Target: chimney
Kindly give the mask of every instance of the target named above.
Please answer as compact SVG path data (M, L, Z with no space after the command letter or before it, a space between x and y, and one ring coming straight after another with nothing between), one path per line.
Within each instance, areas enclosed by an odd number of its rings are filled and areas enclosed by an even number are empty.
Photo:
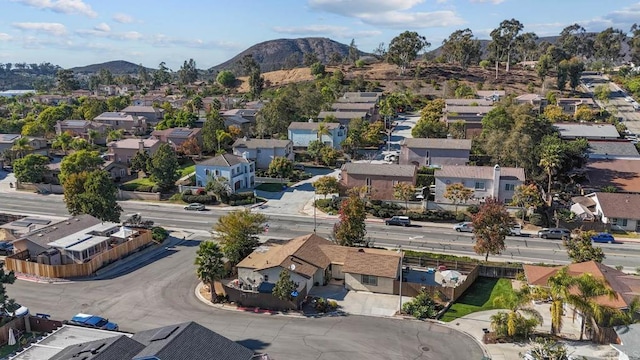
M500 197L499 196L500 184L501 170L500 166L496 164L493 169L493 185L492 190L490 195L496 198Z
M141 139L139 141L139 150L140 152L144 152L144 141L145 140Z

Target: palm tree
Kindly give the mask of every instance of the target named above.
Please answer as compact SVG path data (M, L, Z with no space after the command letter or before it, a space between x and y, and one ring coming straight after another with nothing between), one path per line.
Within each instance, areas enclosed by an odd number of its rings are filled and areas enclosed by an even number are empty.
M555 169L559 167L561 158L560 155L561 150L559 145L553 144L543 149L540 160L539 165L544 168L547 173L548 177L548 184L547 193L548 203L551 204L551 198L552 174Z
M70 146L73 139L72 135L67 132L63 132L57 136L56 137L52 143L52 148L56 149L60 149L63 151L64 155L67 155L67 152Z
M325 135L330 136L331 134L330 130L327 124L323 122L321 122L320 124L319 122L316 132L318 141L322 142L322 137Z
M114 141L122 139L124 135L124 133L122 129L118 129L118 130L110 130L107 136L107 141Z
M231 141L232 139L231 135L227 132L223 130L220 129L216 131L216 139L218 147L218 153L221 153L221 148L222 144Z
M212 303L216 301L214 286L215 281L217 281L223 278L226 272L223 258L223 254L218 244L211 241L205 241L200 243L195 262L197 277L209 286Z
M95 144L95 140L99 137L100 133L97 130L93 129L89 129L87 134L88 136L89 141L92 146Z
M559 334L563 325L564 305L566 297L571 286L572 278L568 273L568 267L563 267L546 281L549 287L547 292L543 291L548 298L551 298L551 305L550 309L551 317L551 333L555 335Z
M16 155L17 158L22 158L25 154L27 152L33 150L33 148L30 144L29 138L22 136L15 141L12 146L11 149Z
M542 315L536 310L528 306L533 298L534 294L531 288L523 284L523 287L519 290L508 293L508 294L496 297L493 302L494 307L505 308L511 310L507 316L507 334L511 337L515 336L518 332L517 328L519 313L524 313L537 322L537 324L542 324L543 320Z

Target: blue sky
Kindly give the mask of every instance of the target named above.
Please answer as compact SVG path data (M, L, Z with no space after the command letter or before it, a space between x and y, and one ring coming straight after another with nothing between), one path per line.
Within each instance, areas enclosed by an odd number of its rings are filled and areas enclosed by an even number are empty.
M193 58L199 68L207 68L223 62L256 43L279 38L326 37L347 44L353 39L360 50L370 52L381 43L388 44L393 37L406 30L416 31L432 43L431 49L436 48L452 31L469 27L479 39L489 38L489 32L505 19L516 18L525 25L525 31L533 31L540 36L557 34L566 26L577 22L590 31L597 31L612 26L627 32L634 22L640 22L640 0L353 0L160 0L0 0L0 62L17 62L38 63L47 61L65 68L114 60L125 60L154 68L162 61L176 71L186 59Z

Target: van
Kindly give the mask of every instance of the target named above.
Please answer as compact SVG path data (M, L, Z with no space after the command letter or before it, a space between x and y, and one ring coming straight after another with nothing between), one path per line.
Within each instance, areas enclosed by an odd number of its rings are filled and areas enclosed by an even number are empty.
M392 218L385 220L385 225L389 225L404 226L406 227L411 225L411 222L408 216L393 216Z
M517 223L513 225L510 230L510 235L513 236L520 236L522 235L521 230L522 232L522 225L518 223Z

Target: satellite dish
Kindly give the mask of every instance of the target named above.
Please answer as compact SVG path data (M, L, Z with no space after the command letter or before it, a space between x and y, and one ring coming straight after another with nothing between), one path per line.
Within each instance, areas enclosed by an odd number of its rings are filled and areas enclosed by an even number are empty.
M294 271L296 267L295 264L291 264L290 266L290 270L293 271Z

